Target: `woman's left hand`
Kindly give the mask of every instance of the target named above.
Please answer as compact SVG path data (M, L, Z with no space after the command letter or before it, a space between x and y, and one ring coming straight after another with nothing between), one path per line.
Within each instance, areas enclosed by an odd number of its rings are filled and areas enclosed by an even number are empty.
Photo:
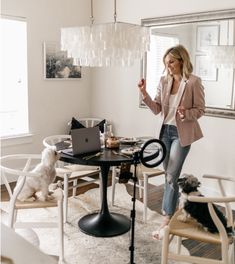
M181 120L183 120L185 117L185 108L183 106L179 106L177 110L177 114L178 114Z

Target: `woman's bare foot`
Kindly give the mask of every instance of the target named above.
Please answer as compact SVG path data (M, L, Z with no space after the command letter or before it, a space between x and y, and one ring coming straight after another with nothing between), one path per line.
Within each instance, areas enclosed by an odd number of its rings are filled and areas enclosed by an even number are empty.
M152 234L152 238L156 240L161 240L163 236L163 230L166 225L168 225L168 224L170 220L171 216L167 215L163 217L165 218L164 219L162 223L158 229L158 230L153 231Z

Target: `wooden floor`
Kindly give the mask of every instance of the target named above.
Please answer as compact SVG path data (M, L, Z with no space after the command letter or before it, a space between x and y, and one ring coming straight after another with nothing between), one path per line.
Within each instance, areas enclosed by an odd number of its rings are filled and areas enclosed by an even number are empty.
M188 239L183 242L184 246L188 249L191 255L200 256L218 259L221 255L219 247L211 245L204 243L199 243ZM159 186L157 186L149 184L149 186L148 207L152 210L161 213L161 207L163 192L163 185ZM97 186L96 184L91 184L90 186L80 187L78 191L77 190L77 194L80 194L85 192L89 189L98 187ZM9 199L6 191L3 187L1 190L1 201L5 201ZM126 184L127 191L131 196L133 189L133 185ZM138 195L138 189L137 191L137 199L142 202L139 198ZM110 179L109 181L109 186L110 184Z

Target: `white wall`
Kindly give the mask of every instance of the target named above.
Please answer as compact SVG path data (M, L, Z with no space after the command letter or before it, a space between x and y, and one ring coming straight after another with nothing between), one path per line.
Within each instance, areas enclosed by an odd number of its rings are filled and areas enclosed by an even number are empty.
M43 81L42 41L59 40L59 29L63 26L88 24L90 13L90 0L39 0L2 0L2 13L19 16L24 16L28 19L29 91L30 131L34 134L32 143L2 148L2 153L40 152L42 146L41 141L44 136L57 133L63 132L67 121L73 116L92 116L104 117L113 121L116 135L131 136L147 135L154 136L156 131L158 119L147 109L142 109L138 107L139 94L136 85L140 77L140 63L136 63L132 68L96 68L91 70L87 69L82 70L82 79L77 81ZM200 121L205 137L201 140L193 144L192 149L183 170L201 177L202 173L214 173L235 177L235 140L234 136L235 126L235 120L207 117L203 117ZM142 18L181 14L205 11L235 8L235 0L218 0L196 1L183 0L179 1L141 0L117 0L117 12L118 20L124 22L139 23ZM94 5L95 22L109 22L113 20L113 1L107 0L95 0ZM234 186L227 186L234 193Z

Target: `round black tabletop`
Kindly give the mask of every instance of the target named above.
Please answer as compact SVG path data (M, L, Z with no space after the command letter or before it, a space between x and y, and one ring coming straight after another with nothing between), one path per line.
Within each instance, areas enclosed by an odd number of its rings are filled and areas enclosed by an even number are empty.
M69 163L86 165L93 166L100 166L104 164L109 164L109 166L117 166L121 164L123 162L131 162L133 161L132 156L129 156L121 153L122 148L118 149L111 149L104 148L100 149L101 155L88 159L85 158L93 154L99 153L100 152L96 152L87 154L83 154L75 156L73 156L66 154L62 152L61 155L60 160L64 161ZM114 153L118 153L119 154L114 154Z

